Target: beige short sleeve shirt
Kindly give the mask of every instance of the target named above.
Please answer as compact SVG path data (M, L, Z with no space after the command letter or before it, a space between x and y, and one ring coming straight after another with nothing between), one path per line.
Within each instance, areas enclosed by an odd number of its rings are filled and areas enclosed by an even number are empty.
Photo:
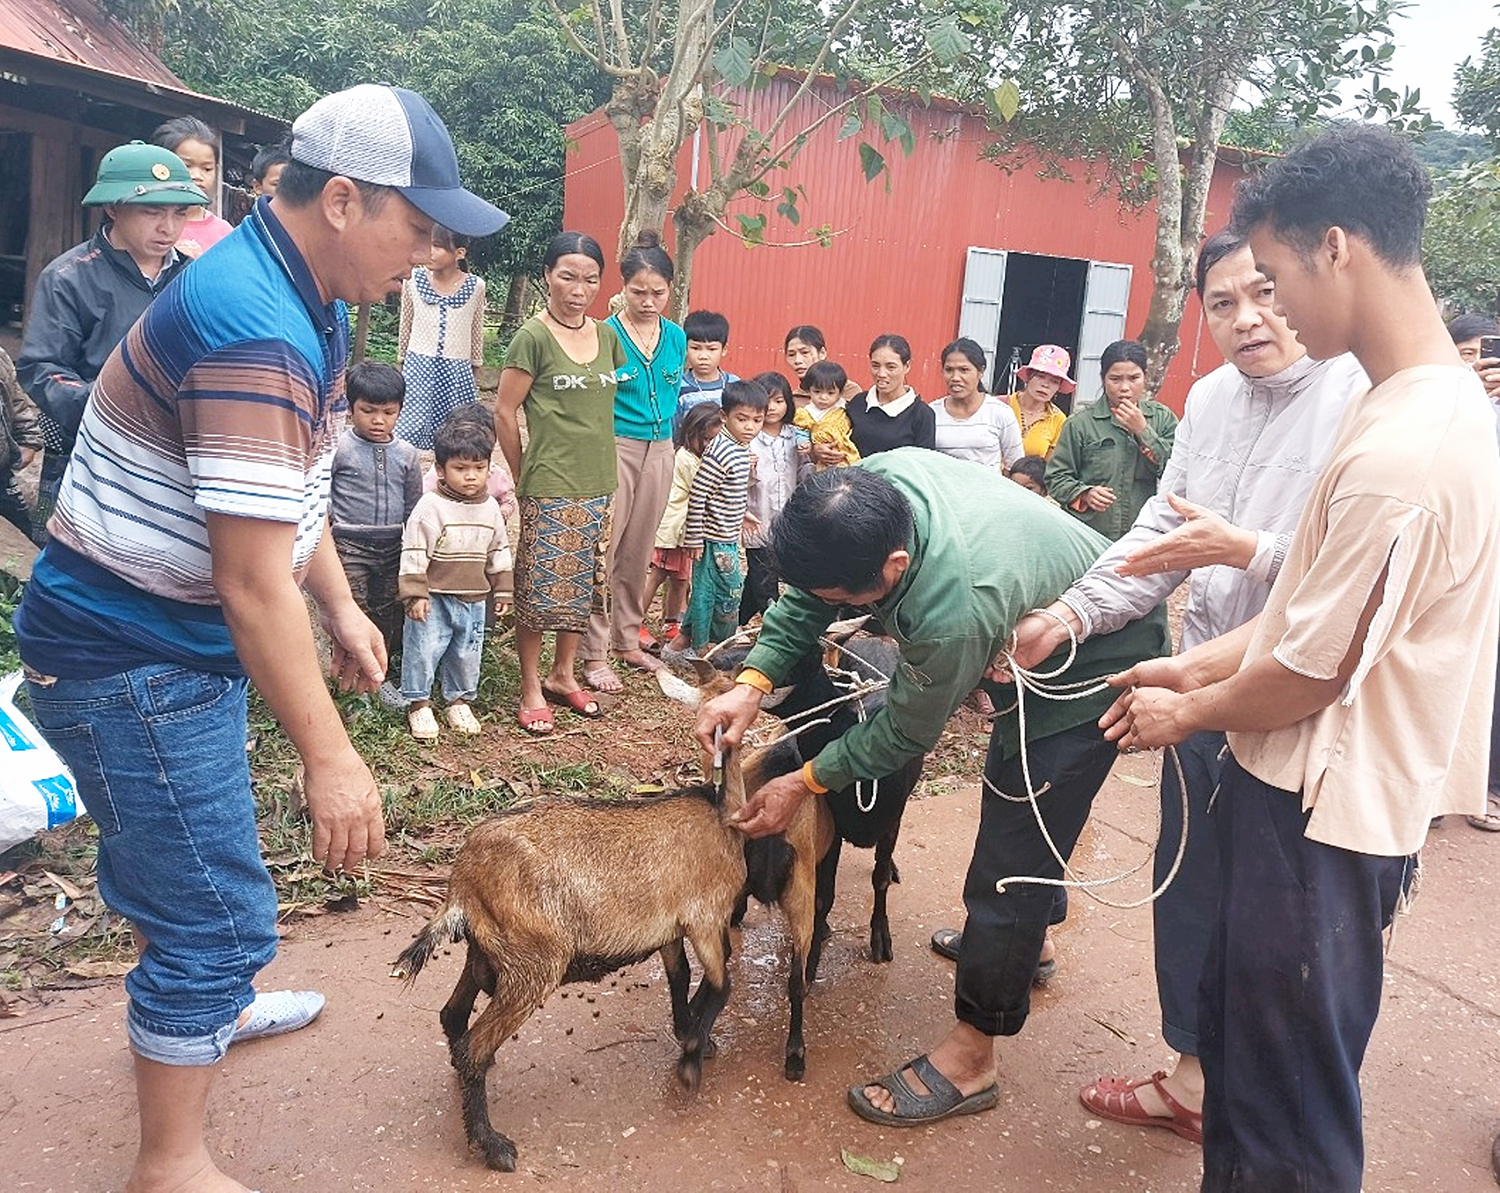
M1475 374L1461 367L1429 366L1402 371L1350 403L1326 468L1312 490L1287 556L1245 656L1244 666L1269 654L1296 673L1328 680L1357 645L1360 661L1339 700L1290 727L1263 733L1231 733L1228 738L1237 761L1266 784L1301 793L1311 840L1367 854L1401 856L1417 851L1433 815L1484 811L1500 612L1500 459L1495 450L1493 417ZM1373 595L1379 603L1364 642L1355 643L1358 622Z

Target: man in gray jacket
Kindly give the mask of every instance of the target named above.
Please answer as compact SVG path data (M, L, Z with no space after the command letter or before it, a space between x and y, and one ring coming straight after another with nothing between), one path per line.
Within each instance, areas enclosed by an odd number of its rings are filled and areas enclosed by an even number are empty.
M190 209L208 203L179 158L168 150L136 141L113 149L101 159L95 184L84 198L83 205L104 207L105 222L91 238L58 256L42 270L30 300L21 351L15 362L20 382L41 411L45 450L33 523L33 538L44 543L46 522L53 510L91 387L112 351L158 294L189 262L174 248Z
M1248 246L1223 231L1203 243L1196 265L1196 285L1211 337L1228 362L1193 385L1157 495L1146 502L1132 528L1042 615L1032 614L1017 625L1017 660L1032 667L1074 634L1081 640L1116 629L1156 608L1185 579L1190 583L1181 647L1183 651L1243 624L1260 612L1280 568L1311 486L1328 458L1347 402L1369 384L1351 355L1315 362L1273 308L1274 288L1256 268ZM1207 949L1217 888L1218 850L1206 812L1218 780L1225 734L1203 731L1177 747L1187 785L1189 831L1185 855L1174 881L1154 904L1157 981L1165 1040L1182 1055L1174 1071L1138 1080L1105 1075L1081 1090L1083 1104L1098 1117L1167 1129L1201 1143L1202 1070L1199 1064L1197 986ZM1173 865L1182 831L1182 796L1174 767L1166 765L1161 782L1162 817L1153 880L1160 886Z

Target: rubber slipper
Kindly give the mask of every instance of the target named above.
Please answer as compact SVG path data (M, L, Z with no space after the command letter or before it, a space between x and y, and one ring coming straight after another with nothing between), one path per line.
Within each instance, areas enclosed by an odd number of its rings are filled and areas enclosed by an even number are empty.
M639 648L646 653L655 655L661 653L662 643L651 635L643 626L638 633L638 640Z
M579 715L589 718L597 718L603 715L602 710L592 692L586 689L579 689L566 693L558 692L544 686L543 691L544 697L550 702L566 706Z
M1092 1113L1102 1118L1135 1126L1164 1128L1193 1143L1202 1144L1202 1113L1188 1110L1167 1091L1163 1083L1167 1073L1159 1070L1149 1078L1133 1082L1118 1076L1103 1076L1080 1091L1080 1102ZM1171 1112L1170 1116L1151 1115L1141 1105L1135 1091L1144 1085L1151 1085Z
M325 997L316 991L293 991L285 990L258 994L248 1009L248 1017L234 1029L230 1042L235 1043L293 1032L306 1026L318 1017L325 1004Z
M618 694L624 691L624 684L608 665L599 665L592 668L585 668L583 675L584 683L590 688L598 692L606 694Z
M1491 794L1487 799L1487 812L1481 816L1467 816L1466 821L1471 826L1484 831L1500 832L1500 797Z
M521 729L532 736L543 737L551 734L555 728L551 708L545 706L538 709L518 708L517 720Z
M950 1117L981 1112L992 1108L998 1103L998 1085L993 1083L984 1090L965 1096L933 1066L925 1053L885 1077L848 1088L848 1104L860 1118L880 1125L900 1127L928 1125ZM895 1112L887 1112L875 1107L864 1093L865 1085L879 1085L890 1092L895 1102ZM927 1088L927 1093L919 1094L906 1083L904 1073L909 1068Z
M957 962L962 941L962 931L950 928L943 928L934 932L930 941L931 948L939 955L949 960ZM1040 962L1033 977L1033 985L1045 985L1055 974L1059 965L1055 957Z

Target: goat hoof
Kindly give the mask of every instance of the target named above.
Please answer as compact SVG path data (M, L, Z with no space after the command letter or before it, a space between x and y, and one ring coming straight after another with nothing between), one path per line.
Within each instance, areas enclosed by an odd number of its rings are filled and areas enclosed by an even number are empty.
M805 1078L806 1062L805 1054L788 1054L786 1058L784 1072L787 1081L800 1082Z
M901 882L899 871L893 860L890 866L890 882L893 884L900 884Z
M679 1059L677 1067L677 1075L680 1083L688 1092L696 1092L701 1082L702 1065L700 1057L696 1055L690 1056L685 1055Z
M708 1037L704 1042L702 1050L702 1057L707 1060L716 1058L719 1050L716 1042L714 1038Z
M498 1135L485 1145L486 1164L490 1169L510 1173L515 1171L518 1153L514 1143L503 1135Z
M890 938L888 934L881 936L871 935L871 960L876 963L890 963L893 959L893 950Z

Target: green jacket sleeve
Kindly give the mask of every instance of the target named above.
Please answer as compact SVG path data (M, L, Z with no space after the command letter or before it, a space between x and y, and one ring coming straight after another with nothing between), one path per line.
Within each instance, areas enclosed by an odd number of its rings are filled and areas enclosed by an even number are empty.
M871 779L890 774L912 758L927 754L937 743L950 717L977 683L991 660L991 641L969 635L908 643L892 680L885 704L874 716L846 732L813 759L813 774L819 783L835 791L861 779Z
M784 596L772 604L765 613L762 628L756 643L744 660L744 667L759 671L775 684L779 684L799 659L817 646L820 638L834 619L835 609L807 592L789 587Z
M1064 424L1046 470L1045 481L1049 495L1061 506L1068 508L1074 500L1091 487L1081 479L1081 462L1078 457L1083 445L1080 424L1071 416Z
M1154 402L1148 411L1147 425L1138 440L1154 455L1154 474L1160 480L1172 451L1178 419L1170 409Z

